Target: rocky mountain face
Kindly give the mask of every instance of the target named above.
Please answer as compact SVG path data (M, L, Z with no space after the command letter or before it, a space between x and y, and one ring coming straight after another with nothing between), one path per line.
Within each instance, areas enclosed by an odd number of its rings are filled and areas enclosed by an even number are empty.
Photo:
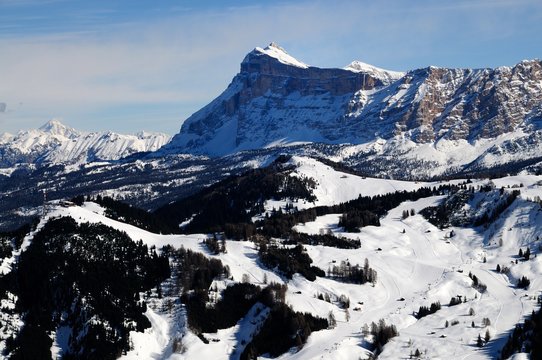
M100 160L116 160L138 152L155 151L168 142L171 138L165 134L141 132L135 135L123 135L110 132L81 132L64 125L57 120L52 120L36 130L22 131L15 135L5 133L0 135L0 167L7 167L23 163L53 163L82 163Z
M494 69L452 69L431 67L409 71L405 73L384 70L359 62L354 62L343 69L323 69L306 65L292 57L275 43L264 49L257 48L248 54L241 63L240 71L222 94L183 123L181 130L163 150L167 152L184 152L220 156L243 150L300 143L349 144L365 146L348 151L348 156L374 154L394 156L398 154L413 158L429 156L440 164L463 166L474 161L487 162L486 152L495 153L502 152L501 144L516 151L515 140L531 144L542 124L542 62L538 60L524 61L512 67L502 67Z

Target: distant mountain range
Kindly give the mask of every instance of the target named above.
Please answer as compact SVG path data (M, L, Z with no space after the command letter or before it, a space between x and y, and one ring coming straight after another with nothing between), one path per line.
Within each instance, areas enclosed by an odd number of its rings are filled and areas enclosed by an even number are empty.
M45 164L50 163L83 163L102 160L116 160L140 152L154 151L158 149L170 140L170 136L165 134L141 132L135 135L123 135L111 132L86 132L78 131L63 124L57 120L51 120L37 130L21 131L15 135L5 133L0 135L0 167L9 167L19 163Z

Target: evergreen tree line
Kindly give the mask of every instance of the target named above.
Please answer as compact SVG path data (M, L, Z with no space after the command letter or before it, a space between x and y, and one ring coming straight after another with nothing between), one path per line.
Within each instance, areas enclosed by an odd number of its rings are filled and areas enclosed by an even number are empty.
M420 306L418 311L415 315L416 319L420 319L428 315L436 313L437 311L441 309L441 305L438 301L431 304L430 307L424 306Z
M369 327L366 323L362 328L362 333L366 338L369 334L373 336L373 342L372 340L373 347L373 351L378 355L382 350L384 346L390 339L399 335L399 334L395 325L389 325L385 323L384 319L379 319L378 323L372 322Z
M501 197L505 197L502 201L492 209L491 209L486 212L480 217L474 220L473 223L474 226L488 225L495 221L499 217L516 199L520 194L520 190L514 190L504 195L504 188L501 188L500 191Z
M204 240L204 242L207 248L213 255L217 255L221 253L227 253L225 236L221 236L220 240L219 241L216 233L211 237L209 237Z
M339 227L343 227L346 232L360 232L359 228L366 226L380 226L379 217L371 211L365 210L352 209L346 212L340 217L338 225Z
M527 290L530 285L530 281L527 277L523 276L518 280L517 285L517 287L520 288Z
M501 351L500 359L507 359L517 352L524 352L528 353L531 359L542 359L542 309L539 309L537 312L533 311L530 317L525 320L523 324L517 324L515 328L508 338L507 342Z
M48 334L59 326L66 326L71 329L67 353L63 354L64 359L85 358L115 359L129 349L129 331L142 331L151 325L143 314L146 310L145 302L140 301L139 294L159 285L170 273L168 258L158 255L154 249L150 249L140 241L136 243L124 233L101 224L78 224L71 218L59 218L48 222L34 237L30 246L23 252L13 273L10 291L18 296L17 311L23 315L24 326L16 337L6 341L11 359L50 359L52 341ZM61 318L62 313L68 315Z
M209 291L197 291L189 293L185 291L181 299L187 310L188 325L190 329L201 337L203 333L215 333L219 329L224 329L234 326L241 318L245 316L254 305L258 302L272 308L277 300L283 303L286 290L285 285L271 284L262 290L259 286L248 283L236 283L227 287L223 290L219 301L211 305L208 304L209 300Z
M437 188L424 187L410 192L402 191L382 195L368 196L360 196L353 200L335 205L329 206L320 206L292 213L286 213L278 212L256 223L257 227L262 229L259 233L272 237L285 237L292 232L292 227L297 224L313 221L319 216L338 213L342 214L339 225L344 227L348 231L358 231L358 228L369 225L380 226L379 218L383 216L390 210L396 207L406 201L414 201L422 198L450 193L456 191L459 187L455 185L442 185Z
M462 298L461 296L453 296L455 297L451 297L449 304L450 308L452 306L458 305L462 303L463 303ZM466 298L465 299L466 301Z
M0 232L0 260L4 258L12 256L12 251L19 249L25 236L33 229L36 227L39 220L35 219L24 225L12 231Z
M334 265L329 268L327 273L328 277L344 282L358 284L363 284L369 282L375 284L377 279L377 273L375 269L370 268L368 259L366 258L364 262L364 266L362 267L357 264L353 266L348 262L342 260L339 266Z
M228 238L249 240L255 233L272 237L287 238L292 232L292 227L297 224L312 221L318 216L334 213L342 213L341 224L347 231L356 231L360 227L370 225L379 225L379 218L389 210L408 200L414 201L420 198L452 192L457 185L442 185L437 188L423 188L410 192L405 191L375 196L361 196L351 201L332 206L322 206L300 211L293 209L277 210L256 223L252 223L253 216L264 212L263 204L266 199L280 199L287 198L311 201L315 200L312 190L315 186L314 180L289 176L290 168L276 162L267 168L252 170L242 175L226 179L203 190L196 194L167 205L156 210L154 214L160 217L171 229L188 219L192 220L180 231L189 233L198 232L208 233L224 232Z
M189 328L197 334L204 342L208 341L203 334L234 326L254 306L259 303L270 308L270 313L259 332L246 347L241 358L248 359L267 353L277 356L287 351L294 346L302 346L313 331L324 329L328 327L327 320L305 313L294 312L288 305L284 304L287 286L273 283L264 288L248 283L236 283L223 290L219 300L214 303L211 297L211 292L215 291L211 285L214 279L224 279L230 276L229 269L216 259L208 259L204 255L182 248L176 249L169 246L163 248L163 253L171 258L173 264L172 271L178 282L177 287L182 292L181 299L186 308Z
M472 283L472 287L479 291L480 293L484 293L487 289L487 285L486 285L479 280L476 275L475 275L470 272L469 273L469 279L470 277L473 282Z
M486 185L476 188L463 184L448 194L448 196L440 205L423 209L420 213L431 223L441 229L450 226L461 226L470 225L477 226L488 225L497 219L515 200L520 194L520 190L514 190L510 192L505 192L503 187L499 190L500 200L494 208L489 209L480 216L474 219L462 219L462 223L452 219L452 216L461 213L461 208L471 199L475 192L486 193L495 189L490 185Z
M338 248L343 249L355 249L360 248L361 244L360 240L348 239L349 238L335 236L331 234L312 234L300 233L296 231L292 231L288 237L283 243L287 245L295 245L301 243L301 244L312 245L314 246L319 245Z
M178 233L178 227L172 227L153 213L120 201L114 199L110 197L97 195L96 197L87 196L86 198L82 196L77 196L71 200L78 205L82 205L84 200L95 202L105 208L104 215L112 219L133 225L151 232L157 233L168 234Z
M298 273L304 276L307 280L312 281L316 280L316 276L324 277L325 273L322 269L311 265L312 260L300 243L294 247L281 247L274 245L268 245L265 243L261 243L259 250L259 257L262 263L269 269L277 269L279 273L291 280L293 274Z
M280 158L267 168L251 170L239 176L233 176L204 189L196 194L164 206L156 210L155 214L171 227L175 228L185 220L192 219L188 225L181 230L190 233L201 232L207 233L225 231L226 224L251 224L252 216L264 212L263 201L267 199L303 199L310 202L317 200L311 191L316 185L313 179L288 176L294 167L283 165Z
M182 247L175 249L169 245L162 248L163 255L171 258L171 270L176 280L175 290L184 293L208 291L214 279L225 279L230 277L230 271L228 267L223 265L221 261L217 259L207 257L201 253L195 252L189 249Z
M276 303L271 310L271 311L259 332L245 348L240 358L241 360L256 359L261 355L268 354L272 357L277 357L294 347L301 348L312 332L328 328L329 324L327 319L316 317L309 313L302 313L293 311L290 307L283 303Z
M371 173L365 173L357 170L347 165L343 162L336 162L324 157L317 157L316 159L320 162L330 167L335 170L335 171L357 176L362 177L374 177L374 172L372 176Z
M520 247L518 254L518 257L523 258L523 260L528 261L530 259L531 253L530 249L528 246L524 252Z

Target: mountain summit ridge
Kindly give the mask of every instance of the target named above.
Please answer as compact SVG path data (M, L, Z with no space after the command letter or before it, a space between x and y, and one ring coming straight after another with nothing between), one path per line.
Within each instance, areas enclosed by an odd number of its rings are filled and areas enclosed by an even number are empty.
M295 66L301 68L308 68L308 65L298 60L286 52L287 51L275 42L271 42L266 48L257 47L244 58L243 62L250 62L250 56L259 56L260 54L274 58L286 65L290 65Z

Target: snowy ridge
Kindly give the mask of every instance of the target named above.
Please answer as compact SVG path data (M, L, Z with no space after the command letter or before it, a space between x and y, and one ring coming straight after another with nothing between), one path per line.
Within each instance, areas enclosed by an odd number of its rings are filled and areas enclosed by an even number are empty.
M308 178L316 181L316 187L312 191L317 199L313 204L304 200L266 200L264 207L269 213L273 208L277 209L282 208L289 204L300 209L304 209L316 206L330 206L349 201L355 199L359 196L371 196L388 194L398 191L412 191L424 187L437 185L440 183L420 182L412 182L386 179L368 178L336 171L329 166L324 164L317 160L303 156L293 156L288 163L295 166L295 169L290 176L304 178Z
M82 132L66 126L57 120L51 120L37 130L22 131L15 135L7 134L0 135L0 147L2 151L0 157L0 167L9 167L19 163L84 163L97 160L116 160L138 152L155 151L169 141L170 137L164 134L141 132L135 135L123 135L110 132Z
M357 60L349 64L343 69L355 72L360 72L370 74L375 77L380 79L385 80L390 83L403 77L406 73L402 72L386 70Z
M281 47L277 43L272 42L271 44L264 48L258 47L257 46L251 54L263 54L274 58L278 60L283 64L295 66L301 68L308 68L308 65L296 59L290 55Z

